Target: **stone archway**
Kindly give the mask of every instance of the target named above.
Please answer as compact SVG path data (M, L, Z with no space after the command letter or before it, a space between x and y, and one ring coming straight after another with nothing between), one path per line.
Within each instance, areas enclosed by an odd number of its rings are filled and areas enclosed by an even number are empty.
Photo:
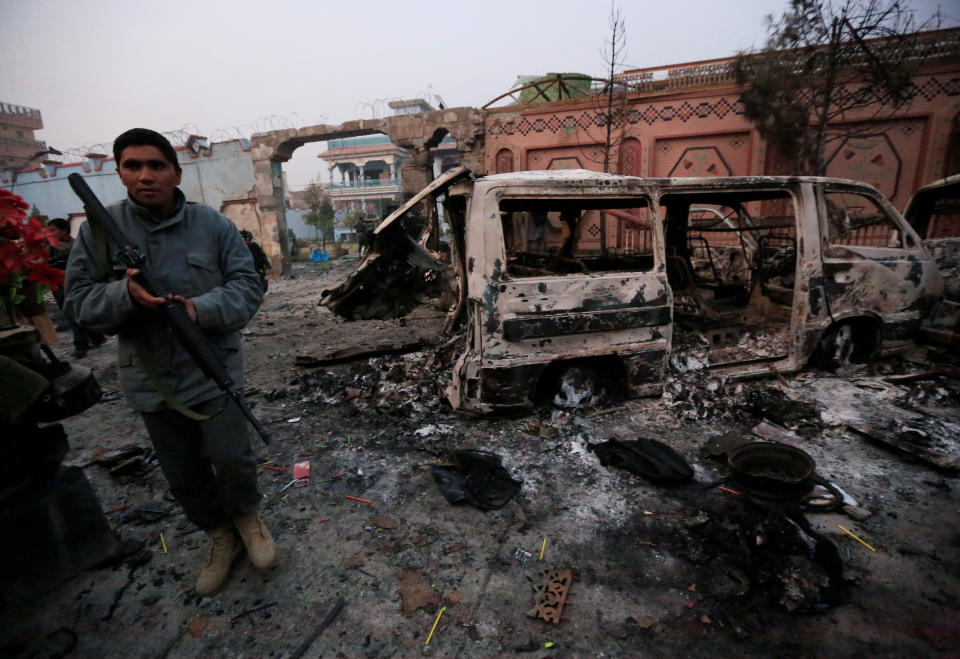
M484 112L471 108L453 108L379 119L349 121L339 125L316 125L298 129L288 129L256 134L252 137L251 156L253 160L255 181L254 192L259 207L263 246L275 271L289 275L290 263L283 194L282 163L288 161L296 149L307 143L381 133L387 135L393 143L409 151L412 157L403 167L403 195L410 197L433 180L430 149L447 133L456 140L463 165L479 175L484 174Z

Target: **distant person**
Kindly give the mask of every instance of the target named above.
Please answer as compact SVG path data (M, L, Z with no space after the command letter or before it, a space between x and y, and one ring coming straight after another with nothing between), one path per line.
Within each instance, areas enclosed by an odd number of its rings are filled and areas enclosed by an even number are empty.
M274 540L257 511L262 498L257 485L257 467L244 414L196 364L182 344L174 338L158 309L164 304L177 303L223 356L227 373L241 392L244 384L241 332L262 303L262 292L251 254L233 223L209 206L187 203L179 185L182 173L175 151L166 138L150 129L136 128L121 134L112 145L119 176L128 193L128 198L107 208L119 228L142 250L160 284L174 292L166 299L152 296L138 280L139 271L121 263L103 231L84 222L67 265L64 309L82 326L118 335L118 374L128 405L140 412L171 491L190 521L205 531L211 542L210 557L196 579L195 592L201 596L214 595L225 584L233 560L245 550L254 569L266 569L276 562Z
M268 289L268 282L266 274L271 268L269 260L261 246L253 240L253 236L251 232L247 230L241 230L240 232L254 260L254 267L260 279L261 290L265 293Z
M65 271L67 266L68 258L74 242L71 236L68 221L62 218L53 218L47 224L58 244L50 246L48 262L51 266ZM106 337L101 333L83 328L79 325L68 315L64 313L72 332L74 349L70 356L78 359L86 357L89 349L99 347L106 341ZM64 299L64 287L56 287L52 292L59 308L63 313Z
M358 256L362 257L366 255L369 250L372 246L375 238L374 231L376 227L375 223L365 218L359 218L354 227L358 243Z

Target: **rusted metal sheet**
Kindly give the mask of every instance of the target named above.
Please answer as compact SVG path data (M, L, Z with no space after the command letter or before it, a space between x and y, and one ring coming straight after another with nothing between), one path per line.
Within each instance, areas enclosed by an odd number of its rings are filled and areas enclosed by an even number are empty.
M470 175L470 170L465 167L460 166L444 172L419 192L408 200L396 210L384 219L374 230L374 234L378 235L399 219L409 212L430 195L438 194L438 192L455 182Z

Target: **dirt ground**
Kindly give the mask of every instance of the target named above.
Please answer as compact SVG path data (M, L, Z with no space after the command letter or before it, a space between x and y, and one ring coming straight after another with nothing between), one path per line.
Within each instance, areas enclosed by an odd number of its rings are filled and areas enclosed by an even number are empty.
M441 313L426 306L403 321L345 322L316 305L322 291L345 279L356 260L296 265L291 280L274 281L245 338L248 401L276 438L268 447L256 440L263 514L278 543L279 566L261 575L239 560L224 591L202 600L191 594L196 573L207 557L207 543L169 499L161 472L147 463L141 475L113 476L94 460L98 453L131 444L150 447L142 423L125 405L116 385L115 338L80 362L95 367L105 400L65 424L72 445L64 464L82 466L111 525L122 538L141 540L152 555L146 563L131 559L86 571L51 592L0 610L0 656L52 656L75 633L74 656L286 656L294 653L342 598L345 605L304 656L504 655L559 656L692 655L946 655L960 651L960 491L954 472L943 471L870 440L870 433L916 417L911 429L955 452L960 434L957 382L943 377L894 386L882 378L942 366L946 356L915 349L910 359L896 359L838 374L815 372L751 383L725 382L696 370L672 376L664 396L567 411L545 405L518 419L469 418L452 411L438 397L450 363L428 350L311 368L295 368L294 359L360 343L435 339ZM715 484L730 473L725 463L710 456L729 437L747 437L767 417L756 433L794 443L815 458L819 472L860 503L853 512L808 513L810 524L835 544L843 581L831 582L824 564L810 560L813 543L779 512ZM430 471L455 449L494 451L522 489L503 509L487 512L445 501ZM590 444L642 437L664 440L686 458L696 471L693 483L660 486L599 462ZM571 569L574 579L559 623L528 617L547 569ZM291 486L293 464L310 461L310 481ZM138 520L131 512L143 505L170 514ZM69 332L62 332L59 354L70 353ZM843 525L873 549L840 530ZM678 373L690 364L677 356Z

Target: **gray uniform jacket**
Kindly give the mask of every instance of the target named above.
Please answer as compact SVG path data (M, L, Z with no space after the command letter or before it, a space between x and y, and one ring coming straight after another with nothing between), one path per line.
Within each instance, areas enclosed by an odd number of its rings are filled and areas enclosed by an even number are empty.
M166 290L193 300L198 314L197 323L214 346L236 386L243 390L243 373L240 330L250 321L262 302L262 293L252 257L235 225L207 205L185 204L182 193L177 189L178 209L171 217L161 221L154 220L145 209L129 199L110 206L108 211L128 238L145 254L149 266ZM118 365L120 383L130 407L140 411L158 411L166 407L164 396L152 385L147 370L154 370L181 403L191 406L221 395L215 383L204 375L171 332L160 312L139 307L129 297L124 265L115 258L119 246L112 244L104 251L105 233L91 234L89 222L82 225L67 265L64 310L83 327L109 334L119 334ZM140 363L143 356L151 365L147 369Z

